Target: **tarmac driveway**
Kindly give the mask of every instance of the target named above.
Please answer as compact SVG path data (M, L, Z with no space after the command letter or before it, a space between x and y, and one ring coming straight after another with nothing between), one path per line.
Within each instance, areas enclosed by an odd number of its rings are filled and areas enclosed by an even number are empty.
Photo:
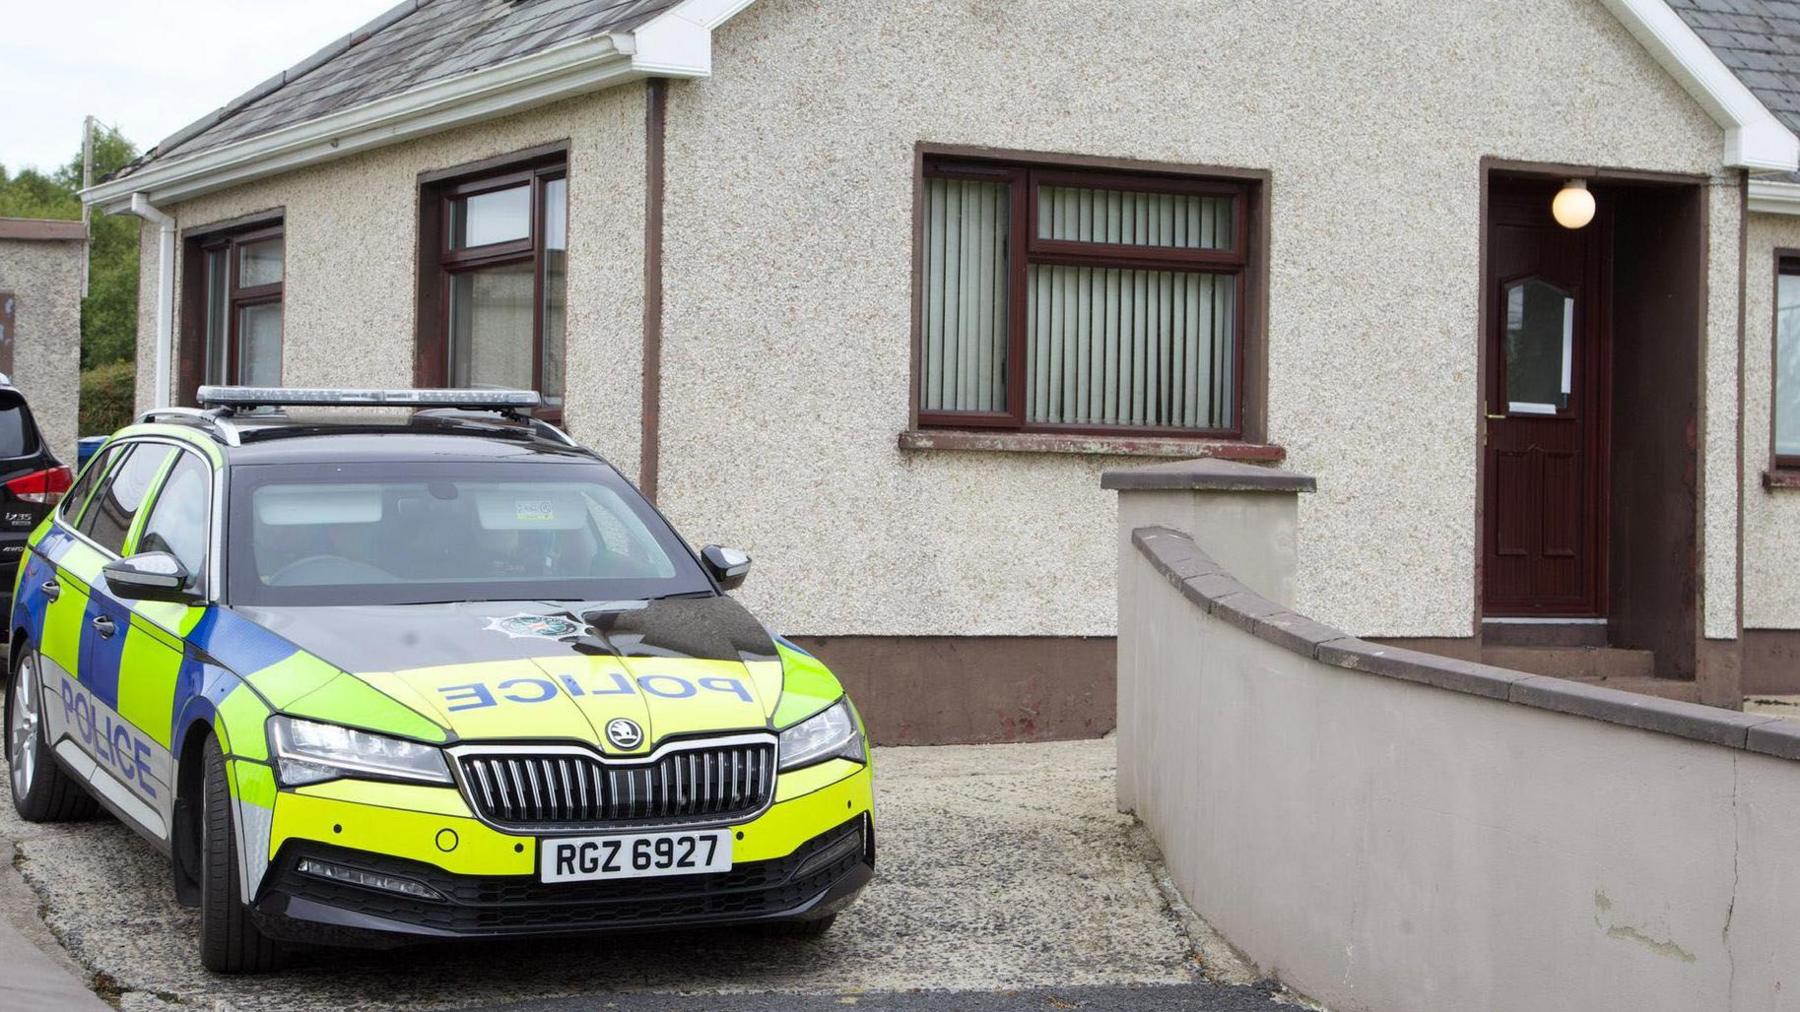
M42 900L46 923L77 963L91 972L102 996L124 1008L397 1009L522 1005L533 1008L819 1008L849 1005L893 1009L1129 1007L1235 1009L1270 1007L1263 991L1206 985L1183 919L1163 898L1155 852L1133 820L1113 812L1113 744L1101 742L876 750L879 859L876 881L826 938L806 943L726 930L592 940L443 946L384 954L334 951L306 955L290 972L254 979L213 977L199 967L195 950L196 913L174 903L166 860L110 817L75 825L35 826L18 821L8 799L0 804L0 837L16 844L15 865Z

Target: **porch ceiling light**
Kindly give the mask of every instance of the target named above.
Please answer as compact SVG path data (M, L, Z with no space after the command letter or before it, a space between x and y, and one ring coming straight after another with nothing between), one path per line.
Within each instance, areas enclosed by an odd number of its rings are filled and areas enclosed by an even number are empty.
M1596 212L1596 202L1585 181L1580 179L1570 179L1555 196L1552 203L1552 215L1558 223L1568 229L1581 229L1592 221Z

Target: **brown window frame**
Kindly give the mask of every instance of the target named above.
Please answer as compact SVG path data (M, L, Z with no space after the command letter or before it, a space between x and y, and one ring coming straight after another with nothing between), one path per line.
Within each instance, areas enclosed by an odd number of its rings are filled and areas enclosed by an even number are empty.
M558 144L466 166L421 175L419 192L420 242L418 305L414 380L419 387L449 387L451 359L450 308L453 276L468 270L511 264L532 262L534 280L532 389L543 390L546 252L545 247L546 184L559 178L565 182L565 201L569 200L567 144ZM453 204L458 200L523 185L530 186L529 234L526 238L459 250L451 248ZM547 406L536 414L558 425L567 422L563 408ZM566 398L567 333L564 337L565 388L554 396Z
M1777 448L1778 419L1780 410L1780 281L1783 276L1800 277L1800 250L1777 249L1775 259L1775 270L1771 286L1772 307L1771 312L1770 380L1769 445L1771 467L1773 471L1793 473L1800 472L1800 455L1778 453Z
M915 205L915 279L912 303L914 326L911 411L917 429L970 430L1082 436L1142 436L1234 441L1258 438L1261 432L1260 401L1261 371L1252 369L1251 352L1263 317L1260 291L1252 291L1252 279L1266 289L1262 258L1265 173L1181 168L1113 160L1061 158L920 145ZM1221 429L1120 425L1047 424L1027 422L1025 396L1029 268L1038 265L1196 272L1233 276L1235 293L1232 427ZM924 180L935 178L1006 182L1010 188L1008 251L1025 250L1025 256L1009 256L1006 388L1007 410L1000 412L948 412L923 408L923 248L926 234ZM1233 198L1233 237L1229 251L1074 242L1039 238L1038 188L1045 184Z
M241 383L238 322L241 309L265 305L282 306L281 346L284 372L286 336L285 293L288 262L286 253L284 216L257 215L254 219L229 222L207 227L184 236L182 322L176 394L178 404L196 404L198 386L214 381L205 374L208 360L207 327L211 305L209 259L214 253L224 253L227 266L225 320L225 375L217 379L225 386ZM273 239L283 240L282 282L245 288L240 285L240 247Z

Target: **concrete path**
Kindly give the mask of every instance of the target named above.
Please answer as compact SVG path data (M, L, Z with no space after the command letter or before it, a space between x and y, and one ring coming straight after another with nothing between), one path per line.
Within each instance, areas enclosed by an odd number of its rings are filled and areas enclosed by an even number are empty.
M1254 988L1219 988L1207 983L1194 947L1198 930L1165 900L1156 852L1139 826L1113 810L1114 745L1102 742L876 750L879 862L876 881L826 938L802 943L731 930L571 941L464 944L381 953L327 950L303 956L292 971L257 979L213 977L197 964L195 913L174 903L166 860L110 817L73 825L38 826L17 821L9 799L0 802L0 840L17 842L19 870L44 907L45 921L85 974L104 981L124 1010L188 1007L288 1010L478 1007L667 1009L702 1008L1056 1009L1071 1008L1239 1009L1268 1007L1269 995ZM1 973L0 1008L13 1006Z

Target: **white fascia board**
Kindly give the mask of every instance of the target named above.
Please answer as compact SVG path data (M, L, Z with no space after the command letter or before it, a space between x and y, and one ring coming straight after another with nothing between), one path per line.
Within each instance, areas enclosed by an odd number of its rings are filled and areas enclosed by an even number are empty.
M1800 216L1800 183L1781 180L1752 179L1749 183L1748 210L1754 213L1762 213Z
M1600 0L1726 132L1722 161L1725 166L1752 170L1790 172L1800 168L1800 138L1795 137L1664 0Z
M429 83L408 91L219 147L158 160L131 175L83 190L82 200L109 213L128 211L133 194L144 194L153 204L168 205L258 179L652 76L701 78L711 73L711 32L755 0L686 0L633 31L580 40L486 68Z

